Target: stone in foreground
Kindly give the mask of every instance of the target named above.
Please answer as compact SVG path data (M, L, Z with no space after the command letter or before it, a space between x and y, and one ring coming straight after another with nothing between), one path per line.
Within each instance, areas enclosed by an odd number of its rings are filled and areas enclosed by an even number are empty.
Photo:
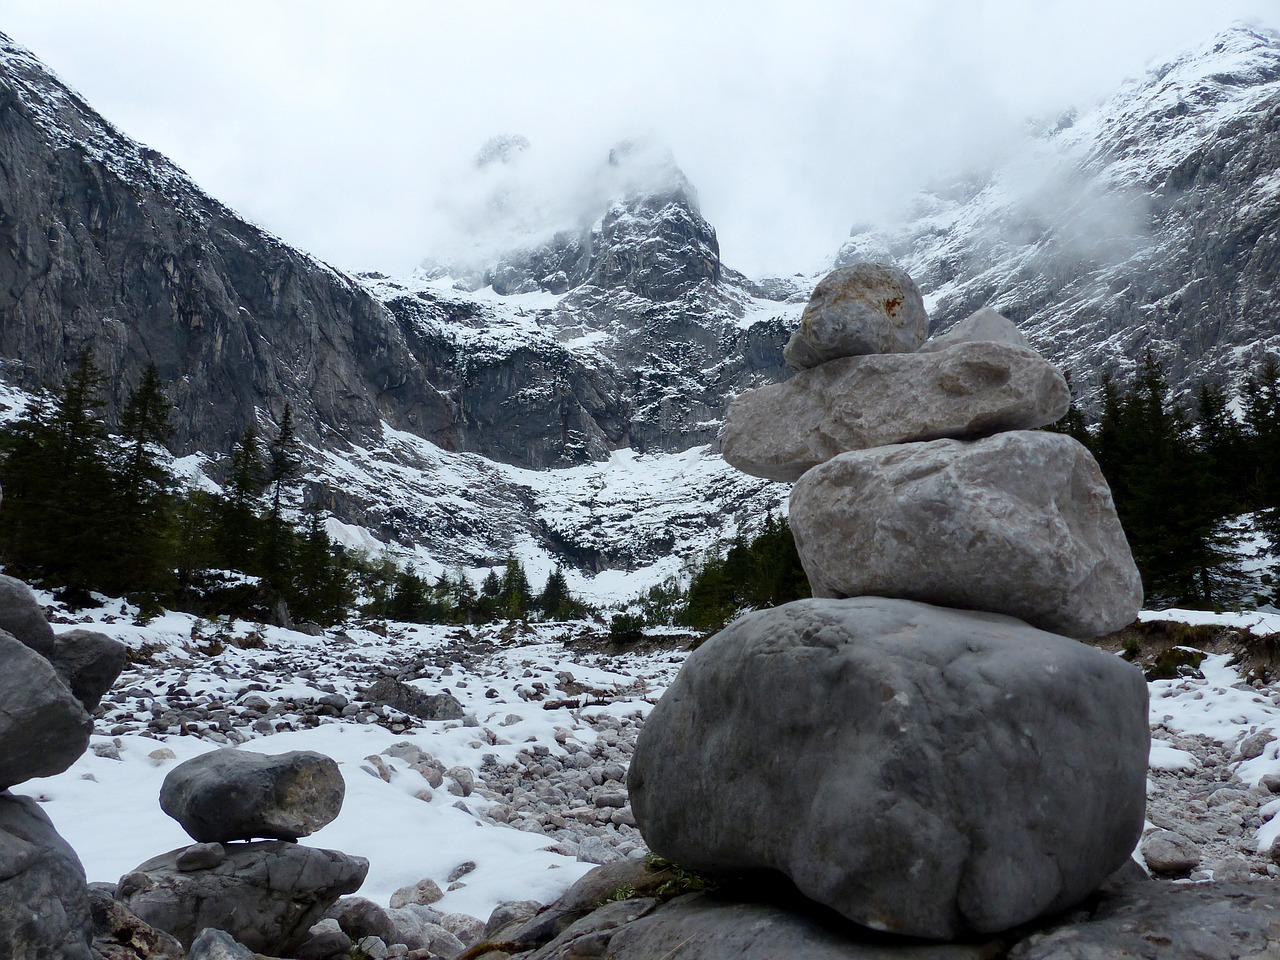
M160 794L160 807L178 822L196 842L224 842L259 838L293 840L312 834L338 817L345 794L345 783L335 760L312 751L297 751L271 756L230 748L208 752L179 764L165 777Z
M31 589L25 582L0 573L0 629L9 633L22 643L43 656L50 657L54 648L54 637L52 629L45 618L43 610Z
M692 869L714 872L771 869L785 873L806 896L874 929L933 939L998 932L1063 909L1090 893L1129 857L1143 826L1149 738L1146 683L1140 671L1116 657L999 615L950 610L898 599L804 600L744 616L694 652L641 731L630 770L630 797L642 834L652 851Z
M251 950L274 956L287 956L307 938L309 929L339 897L359 889L368 871L367 859L281 841L265 841L229 846L227 858L215 868L183 872L176 864L182 848L148 860L120 880L117 897L145 922L176 937L187 949L206 926L225 931Z
M1055 422L1067 412L1071 398L1065 379L1056 368L1033 350L1001 343L963 342L936 353L884 354L842 358L808 369L781 383L746 392L732 401L723 434L723 456L728 463L747 474L780 481L796 481L808 470L841 453L892 444L948 438L972 439L1004 431L1031 429Z
M924 344L928 329L928 319L919 288L906 272L889 264L863 262L832 271L817 284L801 318L801 322L784 349L784 358L791 369L802 370L837 358L876 353L912 352Z
M1047 432L1016 431L970 442L943 440L841 454L805 474L790 494L790 521L800 558L816 597L888 596L947 606L1009 614L1045 630L1080 638L1102 635L1132 623L1142 603L1142 584L1105 480L1089 450L1068 436Z
M54 639L54 648L48 659L87 712L93 712L127 663L127 649L124 644L101 633L80 629L59 633Z
M0 792L0 957L48 960L90 960L91 920L85 874L79 859L34 800Z
M87 748L92 728L92 720L47 658L0 629L0 766L0 790L36 777L54 776L70 767Z

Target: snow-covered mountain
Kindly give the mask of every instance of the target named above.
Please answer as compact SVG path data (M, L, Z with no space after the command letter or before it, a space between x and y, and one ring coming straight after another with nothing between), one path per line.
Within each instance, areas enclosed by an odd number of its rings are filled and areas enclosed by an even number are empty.
M216 460L250 421L271 433L288 401L311 453L304 497L330 511L330 529L351 544L401 551L427 570L498 565L510 550L525 558L533 577L563 561L575 588L596 598L632 595L783 505L787 487L737 475L717 455L717 434L732 395L785 376L780 351L817 277L752 281L722 262L715 230L699 211L695 190L668 153L644 141L618 144L573 191L572 216L526 201L515 173L529 145L519 137L495 138L478 155L477 240L403 278L345 275L279 241L209 197L167 160L119 133L21 46L0 39L0 375L19 391L58 381L86 346L110 375L114 411L151 361L157 364L179 410L175 446L183 467L219 478ZM856 230L835 259L884 258L904 265L924 288L938 330L989 302L1021 324L1034 342L1087 386L1102 367L1123 367L1150 347L1182 384L1208 373L1236 376L1262 351L1280 349L1280 38L1241 27L1127 85L1104 104L1037 129L1022 151L994 170L959 178L918 199L910 215L889 229Z
M981 306L991 305L1018 322L1043 352L1075 373L1077 386L1088 388L1105 368L1123 373L1149 349L1164 364L1172 382L1187 389L1205 376L1233 384L1266 353L1280 348L1280 35L1239 26L1125 84L1103 104L1084 112L1068 111L1029 140L1024 150L985 174L957 178L918 199L902 221L888 229L856 229L837 257L842 264L865 258L889 258L908 270L925 291L935 329L944 329Z

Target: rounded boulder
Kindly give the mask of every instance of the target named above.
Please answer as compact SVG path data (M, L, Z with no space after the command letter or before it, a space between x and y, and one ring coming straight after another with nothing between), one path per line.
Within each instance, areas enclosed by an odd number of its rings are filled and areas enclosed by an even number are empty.
M866 927L939 940L999 932L1066 908L1091 892L1128 859L1143 827L1149 738L1146 683L1140 671L1116 657L1003 616L939 608L915 602L867 598L801 601L744 616L696 650L645 723L628 776L633 810L645 840L654 852L688 868L711 872L775 870L786 874L803 894Z
M336 762L325 755L309 751L297 751L271 756L227 747L197 756L174 767L163 781L159 802L165 813L177 820L194 840L205 843L258 839L293 840L312 834L338 817L345 794L345 783Z

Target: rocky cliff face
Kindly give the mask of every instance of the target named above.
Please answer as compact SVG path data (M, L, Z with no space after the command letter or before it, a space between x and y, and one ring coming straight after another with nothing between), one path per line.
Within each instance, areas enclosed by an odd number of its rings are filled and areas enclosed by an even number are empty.
M179 450L224 450L259 411L273 419L291 402L304 436L319 441L374 435L382 419L445 444L452 443L450 405L432 386L382 307L356 283L247 223L201 191L173 164L115 130L26 51L0 35L0 349L6 378L29 389L60 381L81 350L89 347L108 374L109 400L116 410L150 361L173 390Z
M1172 382L1187 389L1206 376L1232 383L1266 351L1280 351L1280 127L1280 36L1239 27L1131 82L1095 110L1066 114L1034 140L1023 153L988 174L962 180L921 197L905 223L889 230L857 230L838 256L841 262L885 256L906 268L926 292L935 329L943 329L988 303L1017 322L1041 350L1076 373L1077 386L1088 388L1102 369L1124 372L1149 349L1163 362Z

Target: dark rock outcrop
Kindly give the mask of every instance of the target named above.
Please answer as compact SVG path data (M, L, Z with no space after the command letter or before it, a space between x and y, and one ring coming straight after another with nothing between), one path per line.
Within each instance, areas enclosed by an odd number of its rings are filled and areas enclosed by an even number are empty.
M92 713L127 663L127 648L120 642L97 632L78 629L59 634L55 637L53 650L49 658L55 669L87 711Z
M0 790L35 777L52 776L68 768L87 749L93 721L49 661L0 629L0 705Z

